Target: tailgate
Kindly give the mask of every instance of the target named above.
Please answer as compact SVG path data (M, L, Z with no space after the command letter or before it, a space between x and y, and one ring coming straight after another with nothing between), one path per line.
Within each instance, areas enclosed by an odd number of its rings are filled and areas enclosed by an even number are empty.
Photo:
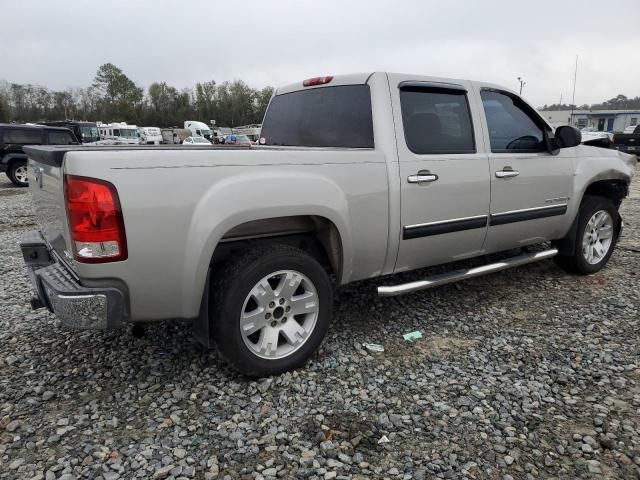
M614 145L640 146L640 134L615 134L613 141Z
M29 171L29 187L32 198L32 202L39 229L50 246L62 259L69 260L71 251L68 234L64 195L63 174L63 160L68 147L35 146L29 147L25 146L24 150L28 157Z

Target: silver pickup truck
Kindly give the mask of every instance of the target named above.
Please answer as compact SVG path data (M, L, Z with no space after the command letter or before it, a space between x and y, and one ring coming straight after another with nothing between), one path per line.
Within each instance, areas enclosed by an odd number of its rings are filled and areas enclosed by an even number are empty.
M278 89L267 108L258 147L189 147L27 147L31 192L40 229L24 236L20 245L37 295L32 298L32 307L47 307L66 325L81 328L107 328L173 318L191 319L197 340L208 346L215 344L233 366L247 375L270 375L302 365L320 345L331 321L333 287L380 276L378 295L398 295L552 257L568 271L584 274L596 272L607 263L623 225L617 209L627 193L636 158L617 151L580 145L580 132L570 127L552 128L516 93L495 85L471 81L385 73L316 77ZM498 261L467 269L453 269L403 284L390 274L513 250ZM543 247L518 249L539 243Z

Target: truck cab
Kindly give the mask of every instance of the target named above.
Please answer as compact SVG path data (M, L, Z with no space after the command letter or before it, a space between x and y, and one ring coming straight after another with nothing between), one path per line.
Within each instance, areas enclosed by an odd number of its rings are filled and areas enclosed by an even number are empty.
M189 120L184 122L184 129L188 129L191 133L191 136L196 136L203 137L212 142L213 140L213 133L209 126L202 122Z

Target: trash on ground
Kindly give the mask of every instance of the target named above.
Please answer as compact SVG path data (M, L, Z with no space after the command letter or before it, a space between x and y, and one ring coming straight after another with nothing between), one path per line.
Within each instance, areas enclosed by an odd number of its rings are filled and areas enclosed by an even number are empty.
M333 357L329 357L324 360L324 365L329 368L335 368L337 365L337 360Z
M388 443L391 441L386 437L388 436L384 435L378 440L378 444Z
M369 352L384 352L384 346L379 344L369 343L363 343L362 346Z
M424 338L421 331L414 331L403 335L403 339L406 341L410 341L412 342L418 339Z

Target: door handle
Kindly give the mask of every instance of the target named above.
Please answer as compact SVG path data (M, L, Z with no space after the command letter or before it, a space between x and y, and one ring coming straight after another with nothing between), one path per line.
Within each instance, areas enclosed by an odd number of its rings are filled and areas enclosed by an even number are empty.
M437 181L439 177L435 174L433 174L428 170L421 170L416 174L408 176L407 179L408 183L425 183Z
M504 167L503 170L495 172L495 176L498 178L509 178L518 176L520 172L514 170L510 167Z

